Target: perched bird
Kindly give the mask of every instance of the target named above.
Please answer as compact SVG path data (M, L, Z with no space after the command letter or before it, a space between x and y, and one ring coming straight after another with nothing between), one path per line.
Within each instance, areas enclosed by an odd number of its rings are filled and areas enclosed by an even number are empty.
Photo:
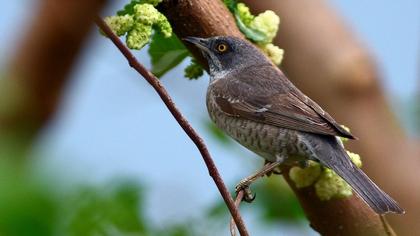
M354 139L354 136L343 128L326 112L317 104L305 95L288 80L281 70L272 64L261 51L249 42L235 37L220 36L207 38L188 37L184 39L199 48L208 62L210 78L206 101L209 114L217 126L242 145L264 158L267 162L286 164L304 163L308 160L314 160L331 169L344 179L365 202L378 214L384 214L389 212L405 213L398 203L383 191L361 170L353 164L337 136Z

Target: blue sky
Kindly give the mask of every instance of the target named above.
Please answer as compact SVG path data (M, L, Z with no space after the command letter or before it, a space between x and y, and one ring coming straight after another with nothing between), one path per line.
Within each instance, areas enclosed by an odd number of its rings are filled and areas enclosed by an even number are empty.
M131 176L147 186L148 192L146 199L149 206L148 215L157 223L169 221L174 218L182 220L198 214L198 210L210 205L219 194L209 176L196 148L173 119L151 87L128 66L125 60L111 43L94 31L91 36L72 75L61 104L62 108L56 119L44 133L39 142L37 153L50 168L64 178L77 182L102 182L116 176ZM377 61L383 77L383 83L389 97L394 100L393 104L405 103L412 99L419 81L420 23L420 2L416 0L388 1L373 0L369 1L341 1L335 0L330 2L336 7L359 37L371 51ZM183 62L181 66L164 77L162 81L181 110L205 140L226 182L232 187L236 182L256 169L261 161L248 151L236 145L227 147L211 137L207 132L205 124L208 120L204 100L208 79L204 77L197 81L189 81L183 78L182 68L189 62ZM22 1L4 1L0 10L0 30L3 38L0 44L0 66L4 66L8 55L12 53L36 2L20 0ZM151 66L145 49L135 53L146 66ZM107 10L108 14L112 13L118 6L110 6ZM253 214L247 214L246 221L252 222ZM172 196L169 200L165 197L168 193ZM261 226L253 225L256 231Z

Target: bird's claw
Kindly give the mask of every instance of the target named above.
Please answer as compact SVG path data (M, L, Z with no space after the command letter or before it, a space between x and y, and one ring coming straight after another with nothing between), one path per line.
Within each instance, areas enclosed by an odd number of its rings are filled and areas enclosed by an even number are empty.
M244 195L242 200L246 202L250 203L256 198L256 194L253 194L250 188L250 184L249 181L245 180L243 181L241 181L235 188L237 196L239 192L242 191L243 191Z
M267 172L265 175L265 176L270 177L272 175L280 175L283 173L279 170L274 170Z
M281 175L281 170L278 168L274 168L273 170L269 171L265 174L268 178L269 177L274 174L275 175ZM266 166L272 163L272 162L266 160L264 164L264 166Z
M246 203L250 203L254 201L256 197L256 194L252 193L251 189L249 187L243 190L244 192L244 196L243 201L248 202Z

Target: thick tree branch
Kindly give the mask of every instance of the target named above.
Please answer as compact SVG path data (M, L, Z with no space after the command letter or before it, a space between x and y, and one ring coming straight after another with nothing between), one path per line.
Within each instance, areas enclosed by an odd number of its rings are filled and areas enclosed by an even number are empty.
M302 190L295 189L293 184L289 180L289 183L297 195L310 221L313 228L326 235L368 235L366 232L371 233L370 235L387 235L386 230L379 216L374 213L361 199L356 196L349 198L322 202L315 197L312 191ZM237 28L233 17L220 0L165 0L160 6L160 10L167 16L176 33L179 37L192 36L208 37L218 35L227 35L243 37ZM294 10L289 14L303 14L298 10ZM192 51L199 59L202 56L192 49ZM346 233L342 230L342 224L345 224ZM286 47L286 60L289 52ZM301 30L300 28L294 28L295 32ZM300 63L301 66L307 66L306 63ZM295 42L297 47L300 47L299 42ZM305 53L302 53L300 57L305 57ZM207 66L202 59L203 65ZM358 213L363 212L363 216ZM285 176L287 180L287 172Z
M205 37L227 35L245 38L236 26L231 24L235 21L232 15L226 8L221 0L165 0L160 4L158 6L160 11L167 17L171 24L175 33L180 39L188 36ZM185 44L185 45L206 69L208 65L200 52L197 49L197 48L190 44Z
M316 194L313 186L300 189L296 188L295 183L288 177L289 170L286 168L281 170L285 172L284 177L295 193L311 224L311 227L322 235L327 235L336 236L334 235L349 236L357 235L364 236L380 236L385 235L390 236L394 236L392 229L383 218L375 213L355 194L350 197L342 199L334 199L322 202Z
M417 201L420 197L420 186L417 182L420 163L420 144L406 135L393 112L381 86L381 76L376 67L375 62L367 50L343 20L325 0L302 1L288 0L277 1L273 0L258 1L244 0L257 12L270 9L278 13L281 18L280 31L276 40L276 44L285 49L285 58L282 66L289 77L299 88L321 105L340 122L350 127L359 140L346 144L353 151L360 154L363 160L363 167L367 174L382 188L399 202L408 212L404 215L387 215L391 224L399 235L410 235L414 232L420 232L420 206Z
M197 147L200 152L207 167L210 175L213 179L227 206L228 207L241 235L244 236L249 236L248 232L240 214L233 200L216 167L204 142L184 117L178 109L167 92L158 79L141 64L138 61L130 51L124 44L112 31L100 17L96 17L95 21L99 27L110 39L126 58L130 66L143 76L149 84L153 87L175 119Z

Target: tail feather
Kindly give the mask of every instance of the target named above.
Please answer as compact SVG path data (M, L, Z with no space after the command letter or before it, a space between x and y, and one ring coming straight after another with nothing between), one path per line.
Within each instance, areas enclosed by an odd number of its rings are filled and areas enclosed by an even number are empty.
M387 194L378 187L365 173L355 166L347 167L343 168L342 166L334 165L329 167L332 169L348 183L354 190L375 212L379 214L383 214L391 212L402 214L404 211L398 204L398 203Z
M320 162L324 165L333 170L348 183L359 196L378 214L383 214L391 212L401 214L405 211L400 207L396 201L383 191L360 169L353 164L345 151L334 137L322 136L318 136L315 142L313 138L310 139L313 144L314 150Z

